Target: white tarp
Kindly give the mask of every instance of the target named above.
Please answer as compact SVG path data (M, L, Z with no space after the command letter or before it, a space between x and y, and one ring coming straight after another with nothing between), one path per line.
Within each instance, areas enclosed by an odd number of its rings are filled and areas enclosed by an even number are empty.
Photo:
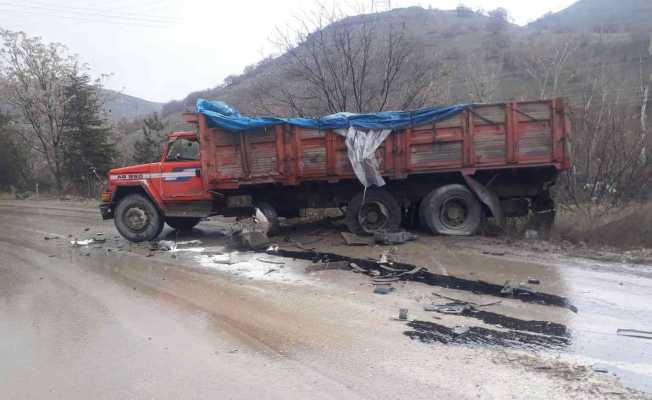
M334 131L344 137L347 148L347 153L355 174L364 187L367 188L373 185L380 186L384 186L385 182L380 173L379 164L376 158L375 153L377 149L383 142L391 132L391 129L373 130L362 131L352 127L345 129L338 129Z

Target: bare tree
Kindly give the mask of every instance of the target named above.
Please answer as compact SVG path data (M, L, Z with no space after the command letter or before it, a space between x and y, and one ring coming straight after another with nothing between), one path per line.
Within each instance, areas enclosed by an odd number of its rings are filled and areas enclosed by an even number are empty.
M586 86L581 95L575 98L577 107L573 116L572 155L574 165L567 175L564 187L572 205L583 212L589 220L608 211L624 202L640 198L652 182L652 166L646 161L647 157L641 157L641 151L648 139L649 132L639 124L641 109L637 103L621 95L617 89L619 83L612 80L613 72L608 65L603 65L588 77Z
M432 83L437 67L428 62L414 43L408 39L405 25L393 25L375 15L365 15L348 18L339 10L329 10L322 7L308 18L299 21L299 27L288 33L279 33L279 44L284 52L288 74L293 77L294 84L275 92L293 113L305 115L344 111L361 112L383 111L389 107L402 108L420 107L429 96L428 92L435 89Z
M57 192L63 193L63 139L67 97L66 88L76 62L75 58L67 54L67 50L63 45L56 43L45 44L37 37L29 37L25 33L2 30L0 34L2 45L0 52L0 76L4 81L8 101L16 110L22 118L24 125L18 132L33 150L44 156L48 167L55 181Z
M502 71L502 63L495 63L474 54L470 54L466 59L465 64L465 70L464 79L467 89L468 96L475 102L489 102L493 100L496 92L500 84L500 74Z
M650 90L652 86L652 70L648 75L646 72L646 63L643 56L641 56L639 66L640 64L640 82L641 102L640 121L641 127L641 131L647 131L647 105L649 101L650 94ZM651 36L646 56L652 56L652 36Z
M529 41L521 50L517 56L519 65L529 78L535 83L538 97L542 99L559 95L564 83L572 78L574 69L571 64L572 57L580 46L576 37L572 36L567 38L551 42L545 39Z

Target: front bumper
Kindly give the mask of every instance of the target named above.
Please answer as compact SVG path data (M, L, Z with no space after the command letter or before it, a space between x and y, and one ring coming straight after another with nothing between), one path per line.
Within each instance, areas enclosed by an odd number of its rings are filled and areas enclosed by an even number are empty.
M103 220L112 219L114 215L113 212L114 212L112 203L103 203L99 205L100 211L100 212L102 216Z

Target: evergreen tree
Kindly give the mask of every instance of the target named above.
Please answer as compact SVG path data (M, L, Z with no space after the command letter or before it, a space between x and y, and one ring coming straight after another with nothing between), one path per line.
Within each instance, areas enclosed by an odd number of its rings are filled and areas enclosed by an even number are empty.
M64 160L64 175L80 190L82 184L96 181L95 170L99 176L104 176L112 166L116 153L115 144L111 142L111 127L102 116L101 102L98 96L98 87L92 81L89 75L75 70L71 75L66 90L68 100L65 106L67 108L64 121L64 144L63 148Z
M25 189L28 182L31 178L30 174L31 170L28 166L28 157L29 151L27 147L16 140L17 138L16 132L12 129L10 116L0 112L0 189L7 189L11 186Z
M160 147L165 126L156 113L144 119L142 128L143 138L135 142L134 149L133 161L138 164L156 162L160 160Z

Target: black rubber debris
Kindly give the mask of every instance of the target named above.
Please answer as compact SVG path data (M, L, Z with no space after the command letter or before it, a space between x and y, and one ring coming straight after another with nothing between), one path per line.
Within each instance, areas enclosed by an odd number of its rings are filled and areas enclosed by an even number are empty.
M452 328L426 321L412 321L407 324L412 330L405 331L404 334L414 340L418 340L425 343L440 343L449 345L492 346L515 348L526 350L562 350L571 344L570 339L564 337L541 335L510 330L504 331L489 329L481 327L458 327Z
M505 285L494 284L478 280L473 280L447 275L436 274L413 265L397 262L392 264L393 271L389 271L374 260L359 259L335 254L312 251L298 251L279 249L272 254L283 257L320 262L347 261L354 264L359 268L365 270L367 274L375 276L399 276L402 281L417 281L429 285L500 297L508 297L517 299L524 302L566 308L574 312L579 310L564 297L537 291L523 287L511 287L505 292Z

